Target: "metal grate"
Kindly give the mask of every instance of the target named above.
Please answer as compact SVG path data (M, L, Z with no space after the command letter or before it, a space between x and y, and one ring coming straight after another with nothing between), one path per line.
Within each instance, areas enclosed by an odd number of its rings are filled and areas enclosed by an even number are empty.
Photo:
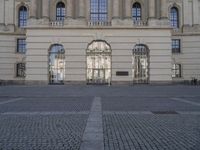
M162 114L164 115L165 114L178 114L178 112L174 111L152 111L153 114L163 115Z

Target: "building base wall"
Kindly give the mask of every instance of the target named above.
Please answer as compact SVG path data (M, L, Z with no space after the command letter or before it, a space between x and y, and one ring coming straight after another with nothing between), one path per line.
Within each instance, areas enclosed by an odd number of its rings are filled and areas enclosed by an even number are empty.
M113 81L109 84L104 84L102 85L111 86L128 86L145 85L164 85L162 86L171 85L200 85L200 81L195 82L191 80L180 80L178 81L153 81L146 83L134 83L131 81ZM0 80L0 86L15 85L20 85L37 86L44 86L51 85L53 86L54 84L51 84L50 85L48 81L30 81L8 80ZM83 85L87 86L94 85L96 84L87 84L87 82L85 81L64 81L64 83L62 84L56 84L54 85L75 85L73 86L79 85ZM97 83L96 85L98 85Z
M149 71L150 80L155 81L167 81L171 82L171 33L170 29L155 29L143 28L135 29L131 28L124 30L118 28L98 29L77 28L73 29L55 29L57 28L49 29L36 29L32 28L27 30L27 42L26 65L26 81L41 80L48 81L49 73L48 69L49 59L49 51L52 45L56 44L60 44L64 47L65 51L65 84L77 84L81 83L86 84L87 74L87 56L86 51L89 44L96 40L101 40L106 42L110 45L112 53L111 56L111 78L113 84L118 84L125 83L129 85L133 80L133 56L132 51L137 44L146 44L150 52L149 57ZM118 72L125 72L127 75L118 75Z
M0 80L0 86L9 85L25 85L25 81L23 80Z
M48 81L44 81L36 80L32 81L28 80L30 81L26 80L25 83L25 85L40 85L38 86L44 85L48 85L49 84Z

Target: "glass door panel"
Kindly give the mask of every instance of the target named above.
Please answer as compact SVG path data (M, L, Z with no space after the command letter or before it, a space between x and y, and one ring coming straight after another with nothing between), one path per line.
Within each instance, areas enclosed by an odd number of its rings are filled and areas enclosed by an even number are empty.
M96 41L89 45L87 51L87 82L90 84L107 84L110 82L111 78L111 50L109 45L102 41Z
M55 49L57 48L53 47L51 48L54 48L52 53L50 50L49 57L49 80L50 84L62 84L64 82L65 66L65 60L64 51L58 50L63 47L57 47L58 48L57 52Z
M148 83L149 77L149 64L148 60L149 60L148 50L146 46L142 45L138 45L134 50L133 48L133 58L132 62L133 68L132 67L133 72L132 70L133 76L133 82L136 83Z

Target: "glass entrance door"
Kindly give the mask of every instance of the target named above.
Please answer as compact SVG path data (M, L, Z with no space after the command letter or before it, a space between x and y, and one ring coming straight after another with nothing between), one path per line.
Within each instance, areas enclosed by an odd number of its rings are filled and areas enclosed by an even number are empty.
M106 82L105 75L105 69L93 69L92 76L93 74L92 78L93 82L97 84L102 84Z
M133 58L132 62L133 68L132 67L133 73L132 71L133 75L133 83L148 83L149 79L149 55L148 48L144 45L143 45L139 44L141 45L136 45L134 49L133 50Z
M88 46L87 53L87 83L90 84L109 84L111 79L111 51L109 45L108 45L103 41L96 41L94 42Z
M65 61L64 50L62 46L60 45L53 45L51 48L50 52L49 53L49 83L52 84L62 84L64 83L65 65Z

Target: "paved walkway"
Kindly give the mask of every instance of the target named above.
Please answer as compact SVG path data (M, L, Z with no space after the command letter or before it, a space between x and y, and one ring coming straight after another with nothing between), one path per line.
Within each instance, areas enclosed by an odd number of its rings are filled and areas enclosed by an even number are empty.
M101 86L49 86L43 87L11 86L0 87L0 150L79 150L165 150L199 150L200 144L200 87L186 86L136 86L132 87L124 86L113 87Z

